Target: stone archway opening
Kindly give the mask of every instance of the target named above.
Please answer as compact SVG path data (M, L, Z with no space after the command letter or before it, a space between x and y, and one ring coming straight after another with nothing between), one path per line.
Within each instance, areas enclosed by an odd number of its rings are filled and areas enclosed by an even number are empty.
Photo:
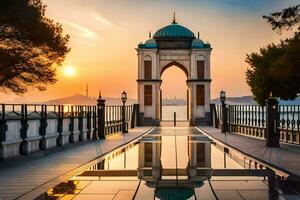
M167 69L173 66L175 66L182 70L185 74L187 79L188 77L188 71L186 67L178 62L174 61L173 61L169 63L163 67L160 73L160 77L162 77L163 72Z
M188 78L188 72L186 67L175 61L168 64L162 68L160 75L161 82L160 87L160 121L173 121L174 117L174 112L176 112L176 121L188 121L188 86L187 82Z

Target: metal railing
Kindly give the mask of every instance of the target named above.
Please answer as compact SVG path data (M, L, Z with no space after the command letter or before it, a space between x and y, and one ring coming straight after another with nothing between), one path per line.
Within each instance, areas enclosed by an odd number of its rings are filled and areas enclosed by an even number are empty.
M242 133L241 134L258 138L265 139L266 137L266 106L252 105L226 105L227 111L227 118L228 132ZM296 144L300 144L300 105L278 105L278 128L280 135L280 141L283 142ZM221 105L215 105L213 112L212 111L214 122L214 127L219 128L221 127L222 111Z
M279 122L280 140L289 143L293 143L300 144L299 138L300 130L300 105L280 105L279 108L279 117L280 115Z
M104 130L103 133L106 136L122 131L122 106L104 106L105 115L99 115L98 105L56 105L34 104L0 104L0 159L17 155L19 152L26 155L31 152L47 149L56 146L62 146L68 143L73 143L79 141L98 139L100 130ZM126 128L134 128L137 124L137 105L127 105L125 108L125 120ZM104 128L99 129L99 121L104 121Z
M12 127L8 126L11 122L15 122L15 125L21 124L20 135L22 139L26 139L30 126L30 122L36 121L38 125L38 135L44 136L47 132L48 122L46 121L55 120L56 130L60 136L63 131L67 131L65 127L68 127L68 131L72 132L75 130L82 132L83 128L87 128L89 133L91 132L93 123L92 122L93 119L94 123L97 117L96 106L78 105L55 105L33 104L1 104L0 109L0 141L5 141L7 137L7 132L11 131L8 129ZM83 119L86 119L87 123L86 122L87 127L83 127Z
M122 131L122 106L105 106L105 135L109 135L114 133ZM133 105L129 105L125 106L125 120L126 128L132 128L131 125L133 109Z

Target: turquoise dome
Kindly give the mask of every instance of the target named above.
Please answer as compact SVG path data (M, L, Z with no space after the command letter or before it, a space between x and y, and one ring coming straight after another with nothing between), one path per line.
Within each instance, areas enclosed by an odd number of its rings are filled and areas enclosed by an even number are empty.
M194 39L195 37L193 32L187 28L178 24L175 22L173 22L173 23L160 29L154 34L153 38L156 39L174 39L178 38L187 39Z
M144 43L139 44L139 48L153 49L157 48L157 44L155 39L149 39L143 44Z
M144 43L149 47L157 47L157 44L155 39L149 39Z
M210 48L210 44L204 43L201 39L197 38L195 39L193 39L192 44L192 49L199 49L206 48Z

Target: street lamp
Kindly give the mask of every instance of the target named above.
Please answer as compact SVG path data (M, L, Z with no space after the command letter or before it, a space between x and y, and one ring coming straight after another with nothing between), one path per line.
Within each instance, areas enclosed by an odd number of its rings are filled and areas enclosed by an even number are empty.
M221 106L222 108L222 116L221 127L221 131L222 133L226 133L228 129L227 124L227 110L225 102L226 100L226 95L225 91L222 90L220 93L220 100L222 104Z
M123 104L124 106L127 100L127 93L124 91L123 91L121 96L121 100Z
M225 91L222 90L220 93L220 100L222 104L224 104L226 100L226 95Z
M127 100L127 93L124 91L123 91L121 96L121 100L123 104L122 107L122 133L128 133L128 132L125 121L125 104Z

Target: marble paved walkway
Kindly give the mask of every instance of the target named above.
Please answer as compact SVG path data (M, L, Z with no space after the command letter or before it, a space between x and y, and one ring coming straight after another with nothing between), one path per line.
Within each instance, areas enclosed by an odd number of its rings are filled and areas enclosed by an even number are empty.
M127 143L128 143L141 136L148 131L152 129L152 127L140 127L129 130L129 133L124 136L121 134L116 134L106 138L105 140L94 141L72 147L59 152L51 153L45 156L40 156L36 158L11 162L0 162L0 200L13 199L19 198L22 199L31 199L59 183L73 176L86 168L90 165L89 162Z
M271 166L275 167L283 171L300 177L300 146L287 144L281 144L280 148L269 148L265 146L265 141L258 139L245 136L239 134L231 133L221 133L220 129L215 128L206 126L202 126L198 128L203 131L212 137L229 146L240 151L241 152Z

